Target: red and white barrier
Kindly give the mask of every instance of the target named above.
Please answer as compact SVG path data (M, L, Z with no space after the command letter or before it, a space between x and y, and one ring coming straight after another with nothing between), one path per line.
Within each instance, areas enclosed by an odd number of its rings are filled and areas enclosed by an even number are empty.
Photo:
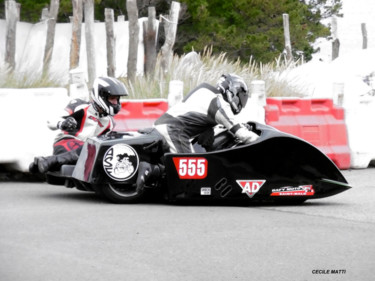
M289 98L268 98L266 109L266 124L270 125L282 131L299 137L309 142L318 148L324 153L341 169L348 169L350 166L350 150L348 142L346 123L344 117L344 112L343 108L334 105L332 99L311 99Z
M150 99L148 100L128 100L121 102L122 107L119 113L116 115L114 117L116 123L115 127L115 131L136 131L140 129L145 128L152 127L155 120L159 118L168 108L168 101L164 99Z

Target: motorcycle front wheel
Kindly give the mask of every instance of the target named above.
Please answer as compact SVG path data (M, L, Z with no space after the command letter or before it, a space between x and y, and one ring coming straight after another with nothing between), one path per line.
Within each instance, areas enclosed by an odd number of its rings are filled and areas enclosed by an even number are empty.
M143 190L137 190L136 185L134 184L120 184L109 183L105 184L92 185L95 192L103 198L113 203L123 204L128 203L134 203L138 202L141 198L143 194Z

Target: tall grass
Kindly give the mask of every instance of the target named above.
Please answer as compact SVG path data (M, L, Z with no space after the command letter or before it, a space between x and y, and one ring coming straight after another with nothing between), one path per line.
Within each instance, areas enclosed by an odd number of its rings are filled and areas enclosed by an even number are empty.
M215 85L217 80L222 74L229 73L235 73L243 77L249 86L252 80L264 80L266 87L266 94L268 97L283 96L304 96L304 89L293 86L299 83L292 83L287 79L287 75L282 75L293 69L301 63L297 62L288 62L281 57L272 63L264 64L255 62L251 57L248 63L244 63L238 60L234 61L228 60L225 53L213 56L211 48L206 48L202 54L198 54L194 52L189 53L180 57L175 55L172 60L169 72L163 75L161 72L160 62L160 58L157 59L156 71L152 74L147 76L138 76L132 84L124 78L123 80L130 90L130 98L166 98L168 94L168 85L171 80L180 80L184 82L184 93L186 94L190 90L201 83L206 82Z
M63 79L64 75L60 73L55 73L48 76L44 76L40 73L31 69L26 71L13 70L3 65L0 69L0 88L31 88L54 87L67 87L70 85L66 85L62 82L67 79Z
M161 62L161 58L158 56L154 73L146 75L137 76L134 81L129 81L124 77L117 77L125 83L130 93L129 98L134 99L163 98L167 98L168 94L168 85L171 80L180 80L184 83L184 95L200 83L205 82L215 85L217 80L222 74L229 73L234 73L243 77L249 86L252 80L264 80L266 87L266 94L268 97L283 96L303 96L303 89L291 85L297 83L290 83L290 80L285 79L287 72L299 65L299 62L288 62L281 57L272 63L265 64L256 63L251 57L248 63L244 63L238 60L234 61L227 59L225 52L218 55L212 55L212 48L207 48L200 54L193 52L180 56L175 55L172 59L168 73L162 73ZM68 85L63 85L59 75L52 77L38 77L32 73L18 73L6 71L0 69L0 87L24 88L41 87L68 87Z

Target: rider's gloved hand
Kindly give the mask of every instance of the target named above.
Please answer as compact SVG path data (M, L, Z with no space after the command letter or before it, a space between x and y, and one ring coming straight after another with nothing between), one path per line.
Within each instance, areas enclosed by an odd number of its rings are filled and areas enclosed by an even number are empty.
M57 127L62 130L69 131L70 131L74 130L77 126L77 122L73 117L69 117L62 121L59 122Z
M246 144L256 141L259 137L260 136L255 133L251 131L248 132L250 133L245 141Z
M235 136L241 141L247 144L253 142L259 138L259 136L255 133L251 131L244 127L242 127L235 132Z

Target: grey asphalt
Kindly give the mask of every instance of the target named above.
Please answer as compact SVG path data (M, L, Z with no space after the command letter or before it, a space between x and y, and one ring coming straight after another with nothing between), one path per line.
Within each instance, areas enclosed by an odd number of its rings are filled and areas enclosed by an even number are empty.
M180 206L156 203L129 205L117 205L104 202L93 194L41 183L0 182L0 281L109 280L311 280L374 280L375 272L375 167L361 170L348 170L343 172L353 189L326 199L308 201L301 206L284 206L266 205L246 207L236 206Z

